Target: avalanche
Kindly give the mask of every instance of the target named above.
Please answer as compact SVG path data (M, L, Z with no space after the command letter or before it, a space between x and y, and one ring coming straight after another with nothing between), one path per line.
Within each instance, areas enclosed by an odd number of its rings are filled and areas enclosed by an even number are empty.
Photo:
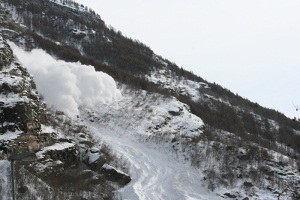
M44 51L40 49L35 49L28 53L18 47L13 43L10 42L9 44L19 60L28 70L34 77L35 83L36 81L38 91L44 96L45 100L48 104L53 106L58 110L62 111L73 117L79 114L79 107L83 105L91 108L98 103L108 103L118 99L121 97L121 93L117 88L116 84L112 77L102 72L96 72L94 67L80 64L81 63L71 63L60 60L56 60Z

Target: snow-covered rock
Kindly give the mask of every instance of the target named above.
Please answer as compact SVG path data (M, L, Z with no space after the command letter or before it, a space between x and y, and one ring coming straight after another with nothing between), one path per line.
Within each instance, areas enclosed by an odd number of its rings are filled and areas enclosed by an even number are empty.
M161 70L156 70L151 72L151 74L146 76L146 77L149 81L154 83L160 85L160 87L165 88L171 90L174 94L190 96L193 101L195 101L199 100L200 96L199 90L202 88L209 88L208 84L203 82L198 82L189 80L172 74L171 70L167 69L159 69Z
M120 181L125 185L131 181L131 180L130 176L125 173L118 170L112 166L107 164L104 164L101 169L101 171L109 180L114 181Z
M145 138L159 136L164 136L170 140L176 137L194 138L200 136L204 129L204 122L199 118L191 113L188 106L180 102L174 98L166 98L158 94L153 94L142 91L135 93L129 90L124 90L122 99L107 105L99 105L92 110L90 109L85 110L85 117L91 121L97 123L103 123L111 127L118 127L128 131L131 130L136 133ZM101 110L101 112L97 112L97 110Z

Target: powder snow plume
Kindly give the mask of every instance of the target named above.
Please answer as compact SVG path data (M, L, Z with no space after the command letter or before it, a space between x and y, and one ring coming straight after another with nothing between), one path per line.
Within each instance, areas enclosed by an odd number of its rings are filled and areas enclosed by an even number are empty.
M117 88L116 83L112 77L105 73L95 71L93 66L82 65L80 62L74 63L66 62L62 60L57 60L52 57L43 50L39 49L35 49L30 52L26 52L22 49L18 47L13 43L9 43L14 53L18 59L28 70L34 77L38 91L44 96L45 100L49 105L53 105L55 109L60 110L71 116L75 116L79 114L79 106L83 105L91 108L98 103L109 103L120 98L121 98L121 93Z

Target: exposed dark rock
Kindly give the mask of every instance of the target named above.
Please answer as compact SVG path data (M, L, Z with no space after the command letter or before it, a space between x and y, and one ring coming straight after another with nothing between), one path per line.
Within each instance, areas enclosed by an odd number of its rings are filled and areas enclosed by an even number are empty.
M278 175L283 176L287 176L287 174L282 172L277 172Z
M87 137L83 134L79 134L79 137L85 139Z
M93 177L94 174L93 173L91 170L84 170L86 171L82 171L79 175L79 178L82 179L87 179Z
M4 152L7 156L8 151L7 147L4 146L0 146L0 151L3 151L3 154Z
M238 147L232 146L226 146L225 150L230 151L235 151L237 148Z
M6 41L3 37L1 33L0 35L0 71L4 67L10 64L13 60L14 59L12 51Z
M168 111L169 114L173 116L179 116L180 114L179 110L178 112L176 111Z
M89 180L89 183L94 184L94 185L101 184L105 183L105 178L101 176L98 175L93 177Z
M178 140L175 136L174 138L172 138L171 142L173 143L177 141Z
M89 147L92 147L93 145L93 143L89 141L80 141L79 143L83 145L85 145Z
M250 182L244 182L244 186L247 187L253 187L253 184Z
M23 194L27 192L28 191L28 187L26 186L22 186L18 188L18 193Z
M58 142L62 142L73 143L74 141L70 139L64 138L60 138L59 137Z
M114 168L106 164L101 168L101 171L108 180L120 183L124 185L125 185L131 181L131 179L128 175L118 171Z
M237 196L233 194L227 193L224 194L224 195L230 198L235 199Z

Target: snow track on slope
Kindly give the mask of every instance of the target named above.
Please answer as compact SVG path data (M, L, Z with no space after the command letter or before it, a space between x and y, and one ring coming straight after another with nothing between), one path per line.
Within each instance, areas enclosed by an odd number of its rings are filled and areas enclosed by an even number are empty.
M0 192L1 196L0 199L3 198L1 199L5 200L3 199L8 200L12 199L12 197L11 190L12 192L11 183L11 178L10 174L11 174L10 166L10 162L6 160L0 160Z
M129 164L129 173L132 179L132 181L125 187L119 190L118 199L137 200L135 199L144 200L180 200L185 199L190 200L219 199L215 193L208 192L207 187L203 185L203 175L199 170L192 167L187 163L182 163L177 160L161 146L147 143L139 142L137 138L131 133L127 133L123 130L122 135L119 131L107 127L91 123L87 121L85 123L95 136L109 144L116 153L124 158Z

